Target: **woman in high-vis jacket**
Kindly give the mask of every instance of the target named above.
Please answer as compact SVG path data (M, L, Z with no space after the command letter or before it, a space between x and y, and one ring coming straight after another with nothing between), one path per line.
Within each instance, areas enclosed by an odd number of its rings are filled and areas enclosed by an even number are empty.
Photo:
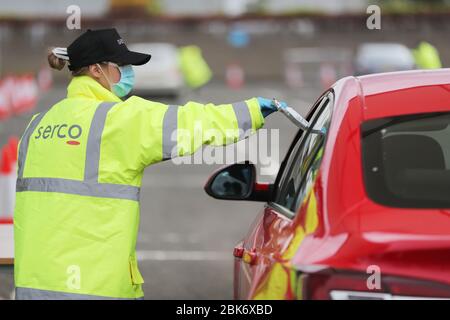
M265 116L277 110L268 99L256 98L231 104L216 105L191 102L181 106L163 104L132 96L124 101L120 100L131 91L134 81L133 65L141 65L150 61L150 55L129 51L124 42L115 29L87 30L67 48L54 48L48 56L51 67L61 70L67 62L73 76L67 90L67 97L45 111L34 116L23 134L19 148L18 173L14 218L15 232L15 273L16 299L138 299L143 297L142 285L143 279L138 269L135 251L139 220L139 193L144 169L148 166L174 157L192 154L204 144L225 145L240 140L263 126Z

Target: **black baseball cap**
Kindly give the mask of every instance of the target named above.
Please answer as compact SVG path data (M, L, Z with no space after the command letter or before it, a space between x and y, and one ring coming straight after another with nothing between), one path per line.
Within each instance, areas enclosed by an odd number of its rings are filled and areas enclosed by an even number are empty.
M132 51L127 48L124 41L118 33L116 29L112 28L112 29L88 30L77 38L67 49L67 53L69 57L69 69L74 70L93 64L107 61L116 63L122 65L142 65L150 61L151 55Z

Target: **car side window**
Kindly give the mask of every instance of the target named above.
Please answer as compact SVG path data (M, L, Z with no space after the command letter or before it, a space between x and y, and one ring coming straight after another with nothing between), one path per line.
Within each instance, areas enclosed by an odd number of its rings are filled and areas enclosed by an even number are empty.
M333 98L331 93L324 97L320 105L316 110L310 121L311 125L314 130L309 129L297 143L291 153L285 168L285 171L276 190L275 203L293 213L295 213L300 205L307 189L310 184L308 181L314 180L317 170L320 165L321 156L326 135L315 132L315 130L323 130L327 131L331 120L331 116L333 105Z
M307 132L302 132L302 130L299 130L286 156L281 165L280 170L277 177L275 182L275 186L279 186L284 185L284 180L285 182L289 173L289 168L291 168L292 164L303 142L303 139ZM309 117L308 121L310 122L313 121L318 114L326 100L326 93L324 96L320 97L312 107L313 112ZM278 198L278 194L281 189L277 187L274 199Z

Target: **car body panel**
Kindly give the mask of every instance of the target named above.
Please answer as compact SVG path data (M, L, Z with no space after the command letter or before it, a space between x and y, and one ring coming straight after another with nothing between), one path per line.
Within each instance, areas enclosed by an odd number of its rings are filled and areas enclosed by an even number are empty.
M324 267L365 273L370 265L378 265L384 274L427 280L450 285L450 276L448 270L450 263L450 209L406 209L383 206L369 199L364 186L361 147L361 125L365 120L405 114L441 111L450 111L450 69L435 71L417 71L344 78L334 85L335 99L332 120L325 146L322 161L314 185L293 218L288 217L269 203L259 214L243 242L244 251L257 253L252 264L236 258L235 298L246 299L294 299L300 297L295 271Z

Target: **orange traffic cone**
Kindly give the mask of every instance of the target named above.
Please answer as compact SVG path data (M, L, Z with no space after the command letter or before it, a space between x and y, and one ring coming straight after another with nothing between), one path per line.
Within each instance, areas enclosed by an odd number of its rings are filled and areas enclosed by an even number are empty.
M237 63L235 62L236 63L231 63L227 66L226 73L226 82L228 87L235 90L242 88L244 84L245 80L245 76L243 68Z
M13 169L14 163L14 157L9 146L4 146L1 151L0 172L0 223L12 223L12 219L14 207L15 195L15 179L14 175L15 173Z
M12 170L13 158L11 153L11 149L6 146L5 145L2 149L1 153L1 157L0 174L4 175L8 175L11 171Z
M326 89L333 85L337 80L337 73L336 69L334 65L329 63L322 63L320 66L320 77L321 83L323 88Z
M13 157L13 161L16 163L18 159L18 149L19 139L15 136L11 136L8 141L8 146L10 147L11 153Z

